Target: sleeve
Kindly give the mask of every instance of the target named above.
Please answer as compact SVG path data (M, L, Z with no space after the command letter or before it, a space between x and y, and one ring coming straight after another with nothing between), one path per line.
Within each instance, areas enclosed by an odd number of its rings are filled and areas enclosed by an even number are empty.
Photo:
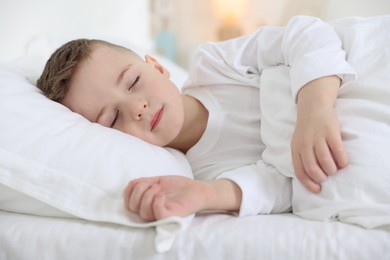
M292 179L280 174L274 167L260 160L255 164L246 166L230 171L225 172L217 177L217 179L228 179L234 181L239 186L242 191L242 199L239 214L239 216L248 216L252 215L289 212L291 211L292 191Z
M244 84L258 86L258 79L263 69L283 64L291 67L290 74L292 93L295 101L300 88L312 80L329 75L337 75L343 80L345 75L350 79L355 79L356 73L347 62L340 38L330 25L315 17L297 16L290 20L285 27L265 26L260 28L252 34L226 41L213 43L207 43L200 46L194 58L195 62L191 66L189 78L184 86L199 86L213 84Z

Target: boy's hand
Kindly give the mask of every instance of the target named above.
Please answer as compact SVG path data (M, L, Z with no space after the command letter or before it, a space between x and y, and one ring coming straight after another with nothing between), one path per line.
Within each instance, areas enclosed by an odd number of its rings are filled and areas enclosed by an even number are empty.
M301 118L297 124L292 139L292 158L296 176L301 183L309 190L316 193L321 191L321 182L325 181L327 177L336 174L337 170L347 165L347 156L345 152L341 138L337 116L333 108L320 110L307 111L307 116L303 119Z
M159 177L153 177L136 179L130 182L124 192L124 206L130 211L136 213L143 219L147 221L157 220L173 216L179 216L184 217L202 210L231 211L238 211L240 207L242 194L240 189L234 182L225 179L205 181L200 181L180 176L161 176Z
M336 99L340 81L337 77L326 77L311 82L304 86L299 93L297 106L298 110L296 127L291 141L292 157L294 169L297 179L309 190L316 193L321 191L321 183L329 176L336 174L337 170L347 165L347 156L342 141L339 123L337 115L333 107Z
M143 219L147 221L157 220L173 216L187 216L201 210L204 206L204 197L207 193L207 192L200 182L198 182L189 178L178 176L163 176L159 177L141 178L130 182L125 190L124 199L125 207L130 211L138 214Z

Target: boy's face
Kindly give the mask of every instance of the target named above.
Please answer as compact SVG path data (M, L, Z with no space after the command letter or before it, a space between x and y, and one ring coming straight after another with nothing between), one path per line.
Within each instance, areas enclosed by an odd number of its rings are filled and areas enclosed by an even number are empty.
M152 144L160 146L166 146L178 135L182 127L184 119L183 103L181 93L169 79L169 73L154 59L147 56L145 61L127 51L117 49L99 44L92 52L89 58L81 63L72 79L67 93L62 103L73 111L80 114L92 122L98 123L104 126L113 128L137 137Z

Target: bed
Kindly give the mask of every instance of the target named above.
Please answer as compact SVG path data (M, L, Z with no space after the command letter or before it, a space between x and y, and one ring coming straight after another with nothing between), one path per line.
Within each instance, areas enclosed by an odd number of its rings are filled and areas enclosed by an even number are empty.
M389 246L390 236L388 232L377 230L366 230L357 226L335 222L327 223L305 220L290 214L256 216L252 217L238 218L224 214L208 215L198 215L189 228L180 234L170 251L158 254L154 247L154 229L139 229L104 223L98 223L82 220L51 218L0 212L0 229L1 259L102 259L234 259L320 259L389 259Z
M0 65L0 109L3 115L0 132L0 259L205 259L390 259L390 225L369 225L373 222L329 220L312 220L303 213L299 216L291 213L245 217L239 218L231 214L217 213L202 213L184 218L174 217L155 222L146 223L124 209L122 204L122 192L128 181L141 176L160 175L173 172L192 178L191 170L183 154L173 150L150 146L139 140L89 122L60 105L45 99L35 87L34 83L49 53L65 39L40 35L27 40L25 50L18 59ZM186 77L186 70L156 54L158 58L171 72L173 81L180 87ZM275 79L275 69L264 72L263 84L284 84L284 79ZM380 56L389 64L389 49L383 48ZM381 220L388 224L389 215ZM381 82L390 82L387 76Z
M7 191L4 186L0 188L2 212L0 210L0 259L146 259L354 259L390 259L390 231L385 229L367 229L356 225L343 223L336 221L319 221L304 219L293 214L265 215L238 218L229 214L199 214L184 221L172 219L164 223L153 223L148 226L138 222L136 216L129 216L120 209L121 189L129 175L117 176L124 181L102 186L107 190L103 195L94 197L88 202L80 202L82 210L73 205L64 208L63 200L76 201L81 198L68 193L63 185L66 181L15 167L11 174L23 174L22 171L35 176L40 187L44 186L43 182L56 186L56 193L50 194L51 199L57 196L59 208L53 208L30 197L42 198L43 202L46 196L26 190L28 196ZM3 160L0 172L0 180L5 183L5 163ZM104 212L113 210L115 214L105 217ZM129 217L133 222L123 220L123 215ZM108 205L101 201L102 197L108 200ZM62 211L73 212L71 216ZM55 200L50 200L51 205L55 205ZM18 182L11 182L10 187ZM30 182L35 179L30 176ZM33 168L28 164L28 169ZM2 153L2 159L6 154ZM122 219L118 219L118 214Z

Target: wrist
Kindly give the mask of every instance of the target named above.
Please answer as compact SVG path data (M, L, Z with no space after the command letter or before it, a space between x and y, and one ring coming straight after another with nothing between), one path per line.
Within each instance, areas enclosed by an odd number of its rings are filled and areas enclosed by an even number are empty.
M341 81L338 76L329 76L325 77L319 78L308 83L302 87L298 94L297 101L297 105L299 111L300 108L306 111L311 109L315 109L319 107L333 107L337 98L337 96Z
M204 210L230 211L239 211L241 203L242 198L242 194L241 190L237 184L230 180L226 179L220 179L218 180L213 180L204 182L204 187L203 191L205 204L204 203Z

